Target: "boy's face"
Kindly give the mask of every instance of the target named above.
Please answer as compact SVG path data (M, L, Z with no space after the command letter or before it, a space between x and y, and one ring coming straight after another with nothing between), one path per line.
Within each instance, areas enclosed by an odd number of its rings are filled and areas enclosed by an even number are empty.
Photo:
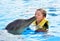
M37 11L36 10L35 15L37 21L41 21L44 17L42 13L42 11Z

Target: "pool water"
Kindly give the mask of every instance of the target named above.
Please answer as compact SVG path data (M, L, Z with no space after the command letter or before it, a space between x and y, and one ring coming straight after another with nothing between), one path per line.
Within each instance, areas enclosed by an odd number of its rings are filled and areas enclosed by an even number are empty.
M0 0L0 41L60 41L60 4L59 0L43 0L45 1L41 0ZM27 30L22 33L22 35L15 35L8 33L5 29L6 26L11 22L17 19L28 19L32 17L33 16L34 16L36 9L39 9L37 8L42 8L46 10L47 12L47 17L46 17L49 21L49 31L47 33L39 32L41 33L36 33L31 30Z

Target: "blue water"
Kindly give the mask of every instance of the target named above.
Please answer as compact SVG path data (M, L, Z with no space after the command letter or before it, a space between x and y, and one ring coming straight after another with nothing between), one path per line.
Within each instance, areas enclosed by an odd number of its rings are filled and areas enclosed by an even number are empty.
M60 4L59 0L43 0L45 1L41 0L0 0L0 41L60 41L60 17L59 19L60 15ZM49 29L48 33L42 33L44 32L36 33L35 33L31 30L27 30L23 32L25 34L19 35L14 35L9 33L5 30L4 29L9 23L17 19L28 19L32 17L33 16L34 16L36 9L39 9L37 8L42 8L46 10L47 12L47 17L46 17L49 21Z

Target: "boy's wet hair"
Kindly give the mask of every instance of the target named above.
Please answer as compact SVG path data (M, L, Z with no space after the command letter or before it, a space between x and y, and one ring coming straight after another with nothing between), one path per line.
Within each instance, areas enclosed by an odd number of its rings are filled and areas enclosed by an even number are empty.
M45 16L46 18L46 11L40 8L41 9L37 9L37 11L41 11L44 17Z

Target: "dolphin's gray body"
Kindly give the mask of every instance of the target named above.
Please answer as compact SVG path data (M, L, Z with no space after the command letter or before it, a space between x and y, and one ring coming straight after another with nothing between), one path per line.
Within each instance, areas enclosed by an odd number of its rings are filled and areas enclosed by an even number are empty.
M18 19L8 24L6 28L5 28L8 32L16 35L20 35L26 28L28 26L35 20L35 16L29 19Z

